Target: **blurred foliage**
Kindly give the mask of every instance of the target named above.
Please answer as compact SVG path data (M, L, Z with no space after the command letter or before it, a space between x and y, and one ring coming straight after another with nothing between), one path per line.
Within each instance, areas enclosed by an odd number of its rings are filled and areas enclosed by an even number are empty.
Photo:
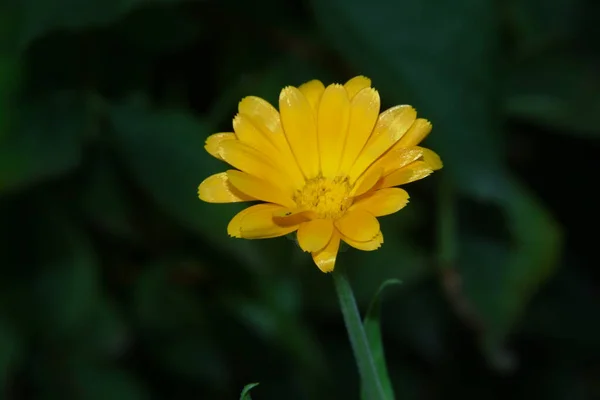
M347 265L363 313L382 280L401 279L403 284L390 293L381 312L383 342L393 391L399 399L446 398L507 398L588 399L600 397L600 295L594 235L585 231L595 226L596 200L581 189L594 185L600 130L600 3L592 0L424 1L347 0L311 1L57 0L26 0L0 3L0 397L8 399L236 399L247 382L262 382L251 391L255 399L296 399L359 398L357 376L330 278L319 272L292 240L248 241L229 239L225 224L242 205L208 205L195 198L198 182L223 167L203 151L204 139L212 133L229 129L239 99L254 94L275 102L281 87L315 78L340 82L360 73L371 77L386 106L408 102L435 125L427 144L441 154L446 166L437 176L410 185L412 201L404 211L381 220L386 244L373 254L346 249L338 261Z

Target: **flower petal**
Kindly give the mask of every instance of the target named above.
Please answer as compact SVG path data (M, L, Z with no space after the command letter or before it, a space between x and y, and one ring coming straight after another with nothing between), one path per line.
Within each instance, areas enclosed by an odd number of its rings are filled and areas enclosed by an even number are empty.
M312 80L303 84L298 88L306 98L310 104L313 111L317 115L321 98L325 89L325 88L322 82L318 80Z
M348 133L341 164L340 171L345 174L349 172L356 159L367 142L372 132L378 117L380 109L380 98L378 93L375 89L369 88L365 88L358 93L351 101L350 118Z
M423 156L423 149L416 146L415 147L405 148L393 148L383 155L368 168L365 174L374 169L378 169L382 170L382 176L385 176L396 170L405 166L417 160Z
M364 210L355 210L349 211L339 219L334 222L336 227L342 235L352 240L363 242L371 240L375 237L380 230L380 225L376 218L371 214Z
M259 129L253 124L251 119L243 114L237 114L233 120L233 127L236 135L240 142L244 143L265 154L271 156L273 152L277 152L277 149L274 145L272 136Z
M310 104L304 95L296 87L286 87L281 91L279 101L281 115L284 131L292 151L298 164L307 179L315 178L319 173L319 158L316 123Z
M280 226L275 223L273 219L273 214L286 208L273 204L258 204L245 209L238 213L230 222L228 226L228 233L231 237L250 239L257 239L270 238L282 236L292 232L298 229L298 225L286 226Z
M351 181L356 179L359 176L379 157L394 145L402 136L413 123L416 117L416 111L411 106L400 106L388 114L384 113L380 117L369 140L359 155L350 172Z
M294 189L289 177L266 156L257 150L239 141L233 141L229 140L221 143L219 153L224 160L235 168L266 181L278 187L283 191L291 194Z
M327 87L324 92L319 106L318 117L318 134L321 172L324 177L333 177L337 175L340 165L348 131L348 127L350 111L350 103L346 91L343 86L336 84L332 84Z
M422 157L424 162L425 162L429 165L432 170L438 170L442 168L443 166L441 159L438 154L431 150L426 148L421 147L417 147L422 150L423 154Z
M313 211L296 209L292 211L287 209L286 209L279 212L273 214L274 220L277 224L282 226L297 225L301 223L307 222L318 217Z
M222 133L218 133L210 135L206 140L205 144L205 148L207 152L216 158L222 160L222 159L219 153L219 148L221 143L226 140L237 140L235 133L229 132L224 132Z
M231 185L226 172L221 173L215 174L205 179L198 187L198 195L201 200L211 203L228 203L250 201L257 200L254 198L247 195Z
M273 106L263 99L255 96L247 96L238 105L239 114L245 116L250 119L255 126L262 131L270 138L284 158L288 161L286 170L293 182L299 182L304 183L304 177L298 165L295 160L283 131L279 112Z
M395 146L402 147L409 147L418 145L432 130L432 126L430 122L425 119L419 118L413 124L410 128L399 141Z
M233 121L233 126L239 141L248 145L266 156L276 166L278 170L285 172L287 177L292 180L294 189L299 189L304 185L305 181L302 175L293 161L290 164L290 156L286 157L279 150L274 139L274 135L257 128L249 117L243 114L238 114Z
M284 140L283 131L281 125L280 116L276 109L268 102L261 98L254 96L247 96L240 101L238 108L239 113L250 118L259 129L264 130L265 133L270 133L274 136L280 136Z
M383 168L369 168L356 182L350 194L351 196L356 197L361 195L365 193L375 186L382 176Z
M383 236L381 230L374 238L368 241L363 242L355 241L344 236L342 236L342 240L351 246L357 249L364 251L371 251L376 250L380 248L383 242Z
M371 83L370 79L364 76L356 76L345 83L344 86L348 94L348 97L351 99L356 95L362 90L366 88L370 87Z
M312 254L314 262L321 271L326 273L331 272L334 270L336 260L339 249L340 241L340 235L334 231L329 242L325 248L319 251Z
M385 188L367 194L359 199L350 207L349 211L361 209L368 212L376 217L392 214L405 207L409 199L409 195L405 190L398 188Z
M416 161L406 166L399 169L384 177L377 183L376 187L379 189L397 186L412 182L429 176L433 171L429 165L423 161Z
M233 170L229 170L226 174L231 185L241 192L255 199L261 200L266 202L273 203L292 208L296 208L296 205L292 198L287 195L276 186L262 179L241 171Z
M298 230L297 237L300 247L306 252L316 252L323 249L329 242L332 236L334 230L333 221L328 219L316 219L301 224Z

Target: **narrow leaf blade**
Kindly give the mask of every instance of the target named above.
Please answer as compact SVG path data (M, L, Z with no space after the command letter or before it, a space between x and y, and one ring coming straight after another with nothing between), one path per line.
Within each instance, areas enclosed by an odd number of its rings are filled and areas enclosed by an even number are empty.
M247 384L243 389L240 395L240 400L252 400L249 392L255 387L259 385L259 383L249 383L251 384Z
M365 331L376 367L385 395L387 399L394 399L394 394L392 385L388 374L383 345L381 331L381 307L383 292L390 286L403 283L397 279L389 279L382 283L372 300L363 321ZM364 391L361 398L366 399Z

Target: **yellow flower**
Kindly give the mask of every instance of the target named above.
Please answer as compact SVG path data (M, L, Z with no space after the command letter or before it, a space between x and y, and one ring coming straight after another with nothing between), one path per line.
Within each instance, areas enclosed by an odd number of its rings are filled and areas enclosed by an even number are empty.
M242 99L233 122L233 132L214 134L207 139L205 148L212 155L236 168L209 177L200 184L198 191L200 199L213 203L261 201L237 214L229 223L228 232L232 237L250 239L273 238L296 231L300 247L311 254L316 265L324 272L333 271L341 239L356 249L368 251L378 249L384 241L377 217L395 213L406 205L409 197L407 191L396 187L425 177L443 166L440 159L432 150L417 146L431 131L431 124L425 119L417 118L415 109L407 105L395 106L380 114L380 100L378 92L370 86L371 80L359 75L343 85L332 84L326 87L316 79L298 87L285 87L279 95L279 112L265 100L251 96Z

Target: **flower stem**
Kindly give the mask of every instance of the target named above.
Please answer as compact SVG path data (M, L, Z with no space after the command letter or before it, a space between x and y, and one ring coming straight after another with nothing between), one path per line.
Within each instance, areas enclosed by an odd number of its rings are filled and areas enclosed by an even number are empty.
M348 279L342 268L337 267L332 273L335 286L345 324L358 368L361 380L362 390L368 400L385 400L385 396L370 349L356 302Z

